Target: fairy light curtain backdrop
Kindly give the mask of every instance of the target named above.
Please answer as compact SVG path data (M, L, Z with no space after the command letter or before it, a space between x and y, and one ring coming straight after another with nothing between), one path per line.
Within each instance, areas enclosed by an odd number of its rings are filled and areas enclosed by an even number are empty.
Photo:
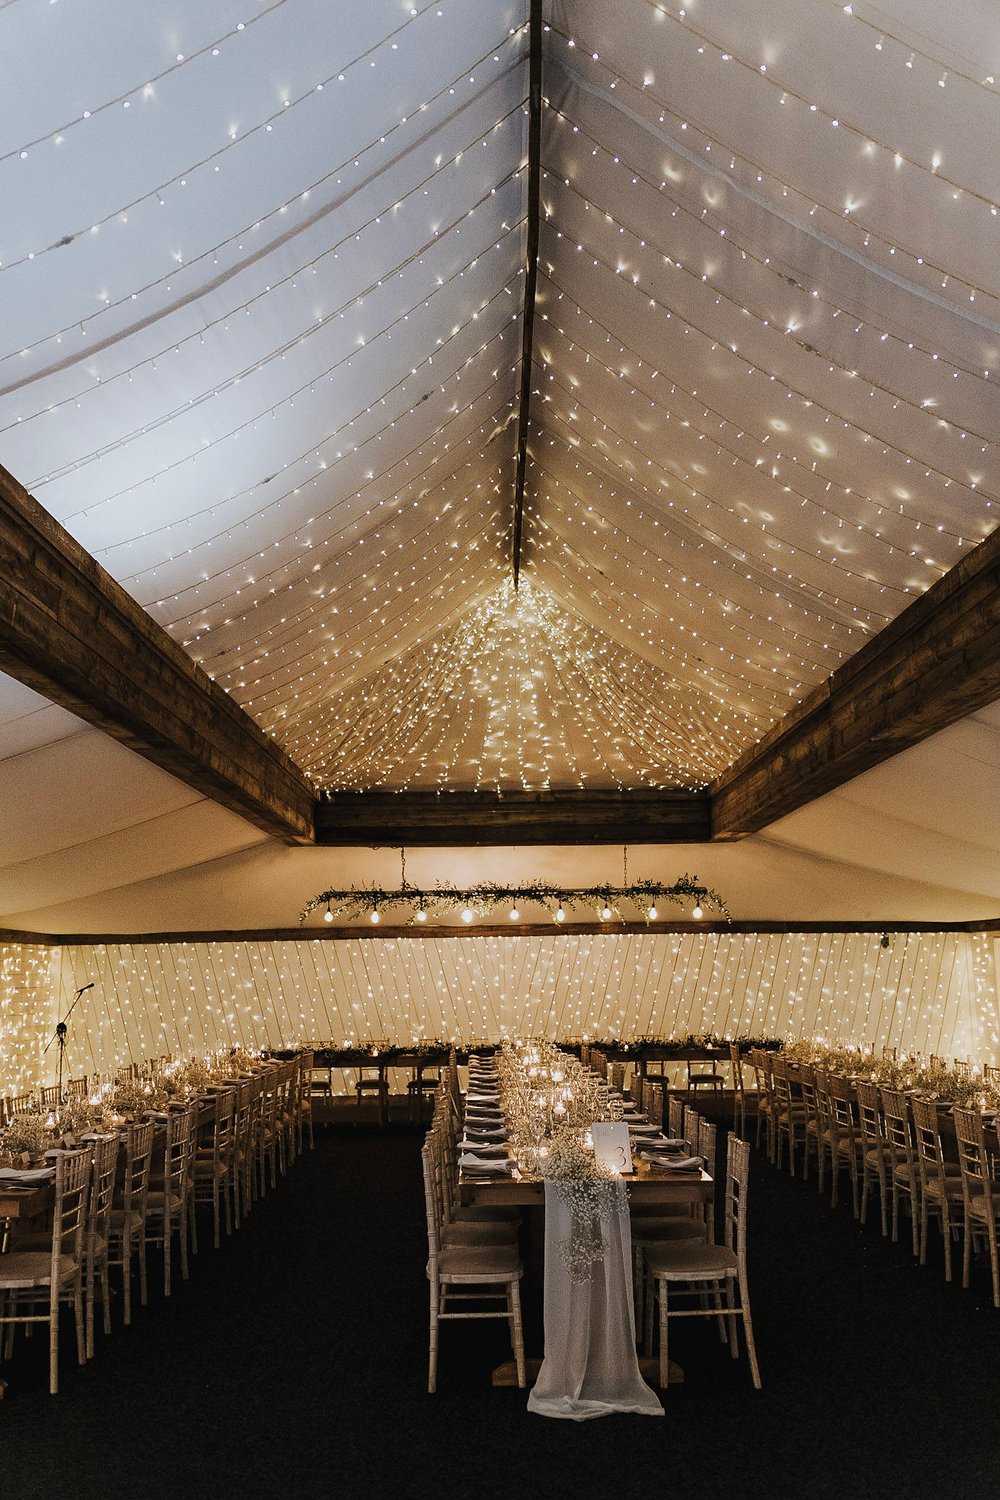
M303 1042L412 1044L422 1041L497 1041L506 1030L556 1038L728 1036L811 1037L1000 1062L995 939L989 934L893 933L886 948L879 933L767 934L707 932L396 938L4 947L0 1042L19 1082L32 1083L55 1071L42 1063L41 1049L79 986L94 981L70 1024L69 1065L74 1074L105 1071L125 1061L166 1054L191 1055L237 1043L257 1047Z

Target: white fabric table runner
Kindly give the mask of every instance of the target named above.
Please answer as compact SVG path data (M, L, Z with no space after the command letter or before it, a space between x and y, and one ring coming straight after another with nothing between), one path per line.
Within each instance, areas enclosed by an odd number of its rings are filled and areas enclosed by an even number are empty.
M618 1208L601 1227L607 1242L603 1261L594 1264L590 1280L573 1282L563 1262L558 1246L571 1235L571 1215L554 1183L545 1181L544 1335L545 1356L537 1381L528 1398L528 1410L542 1415L579 1421L616 1412L663 1416L663 1407L640 1373L635 1345L631 1237L625 1184L618 1183Z

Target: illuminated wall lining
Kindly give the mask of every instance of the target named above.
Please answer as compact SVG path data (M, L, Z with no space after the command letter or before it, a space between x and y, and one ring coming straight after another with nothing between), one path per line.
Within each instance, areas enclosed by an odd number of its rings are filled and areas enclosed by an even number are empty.
M43 1060L43 1050L53 1033L55 1025L54 1007L55 985L59 972L58 949L5 942L0 944L0 1091L15 1095L25 1091L40 1080L43 1070L56 1076L57 1054L54 1045Z
M36 955L52 952L60 1015L66 1011L77 986L94 981L70 1027L70 1071L103 1072L126 1060L162 1054L188 1055L236 1042L254 1046L310 1041L450 1039L495 1041L505 1030L557 1037L715 1034L787 1037L805 1035L988 1061L1000 1060L995 939L990 935L898 932L883 949L878 933L760 934L701 932L415 938L120 944L25 950ZM32 1056L40 1031L22 1026Z

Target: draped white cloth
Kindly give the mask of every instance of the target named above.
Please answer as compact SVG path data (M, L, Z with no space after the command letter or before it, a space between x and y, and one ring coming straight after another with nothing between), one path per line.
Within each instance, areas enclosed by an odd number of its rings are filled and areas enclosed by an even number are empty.
M656 1394L642 1379L636 1354L633 1297L631 1237L625 1184L618 1183L618 1206L602 1229L606 1242L603 1262L595 1263L588 1281L572 1281L558 1248L571 1235L572 1217L555 1184L545 1181L544 1360L536 1383L528 1397L528 1410L542 1415L579 1421L616 1412L663 1416L663 1409Z

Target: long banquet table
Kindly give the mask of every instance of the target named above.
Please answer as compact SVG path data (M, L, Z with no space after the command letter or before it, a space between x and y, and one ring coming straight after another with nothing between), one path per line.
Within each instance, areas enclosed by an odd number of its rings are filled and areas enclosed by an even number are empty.
M689 1204L706 1202L712 1198L714 1191L714 1180L708 1172L690 1173L655 1171L646 1162L638 1161L633 1174L625 1176L631 1201L637 1205L660 1204ZM541 1177L516 1174L508 1177L489 1177L471 1176L460 1171L459 1178L460 1201L464 1204L485 1204L541 1207L544 1203L544 1182Z

